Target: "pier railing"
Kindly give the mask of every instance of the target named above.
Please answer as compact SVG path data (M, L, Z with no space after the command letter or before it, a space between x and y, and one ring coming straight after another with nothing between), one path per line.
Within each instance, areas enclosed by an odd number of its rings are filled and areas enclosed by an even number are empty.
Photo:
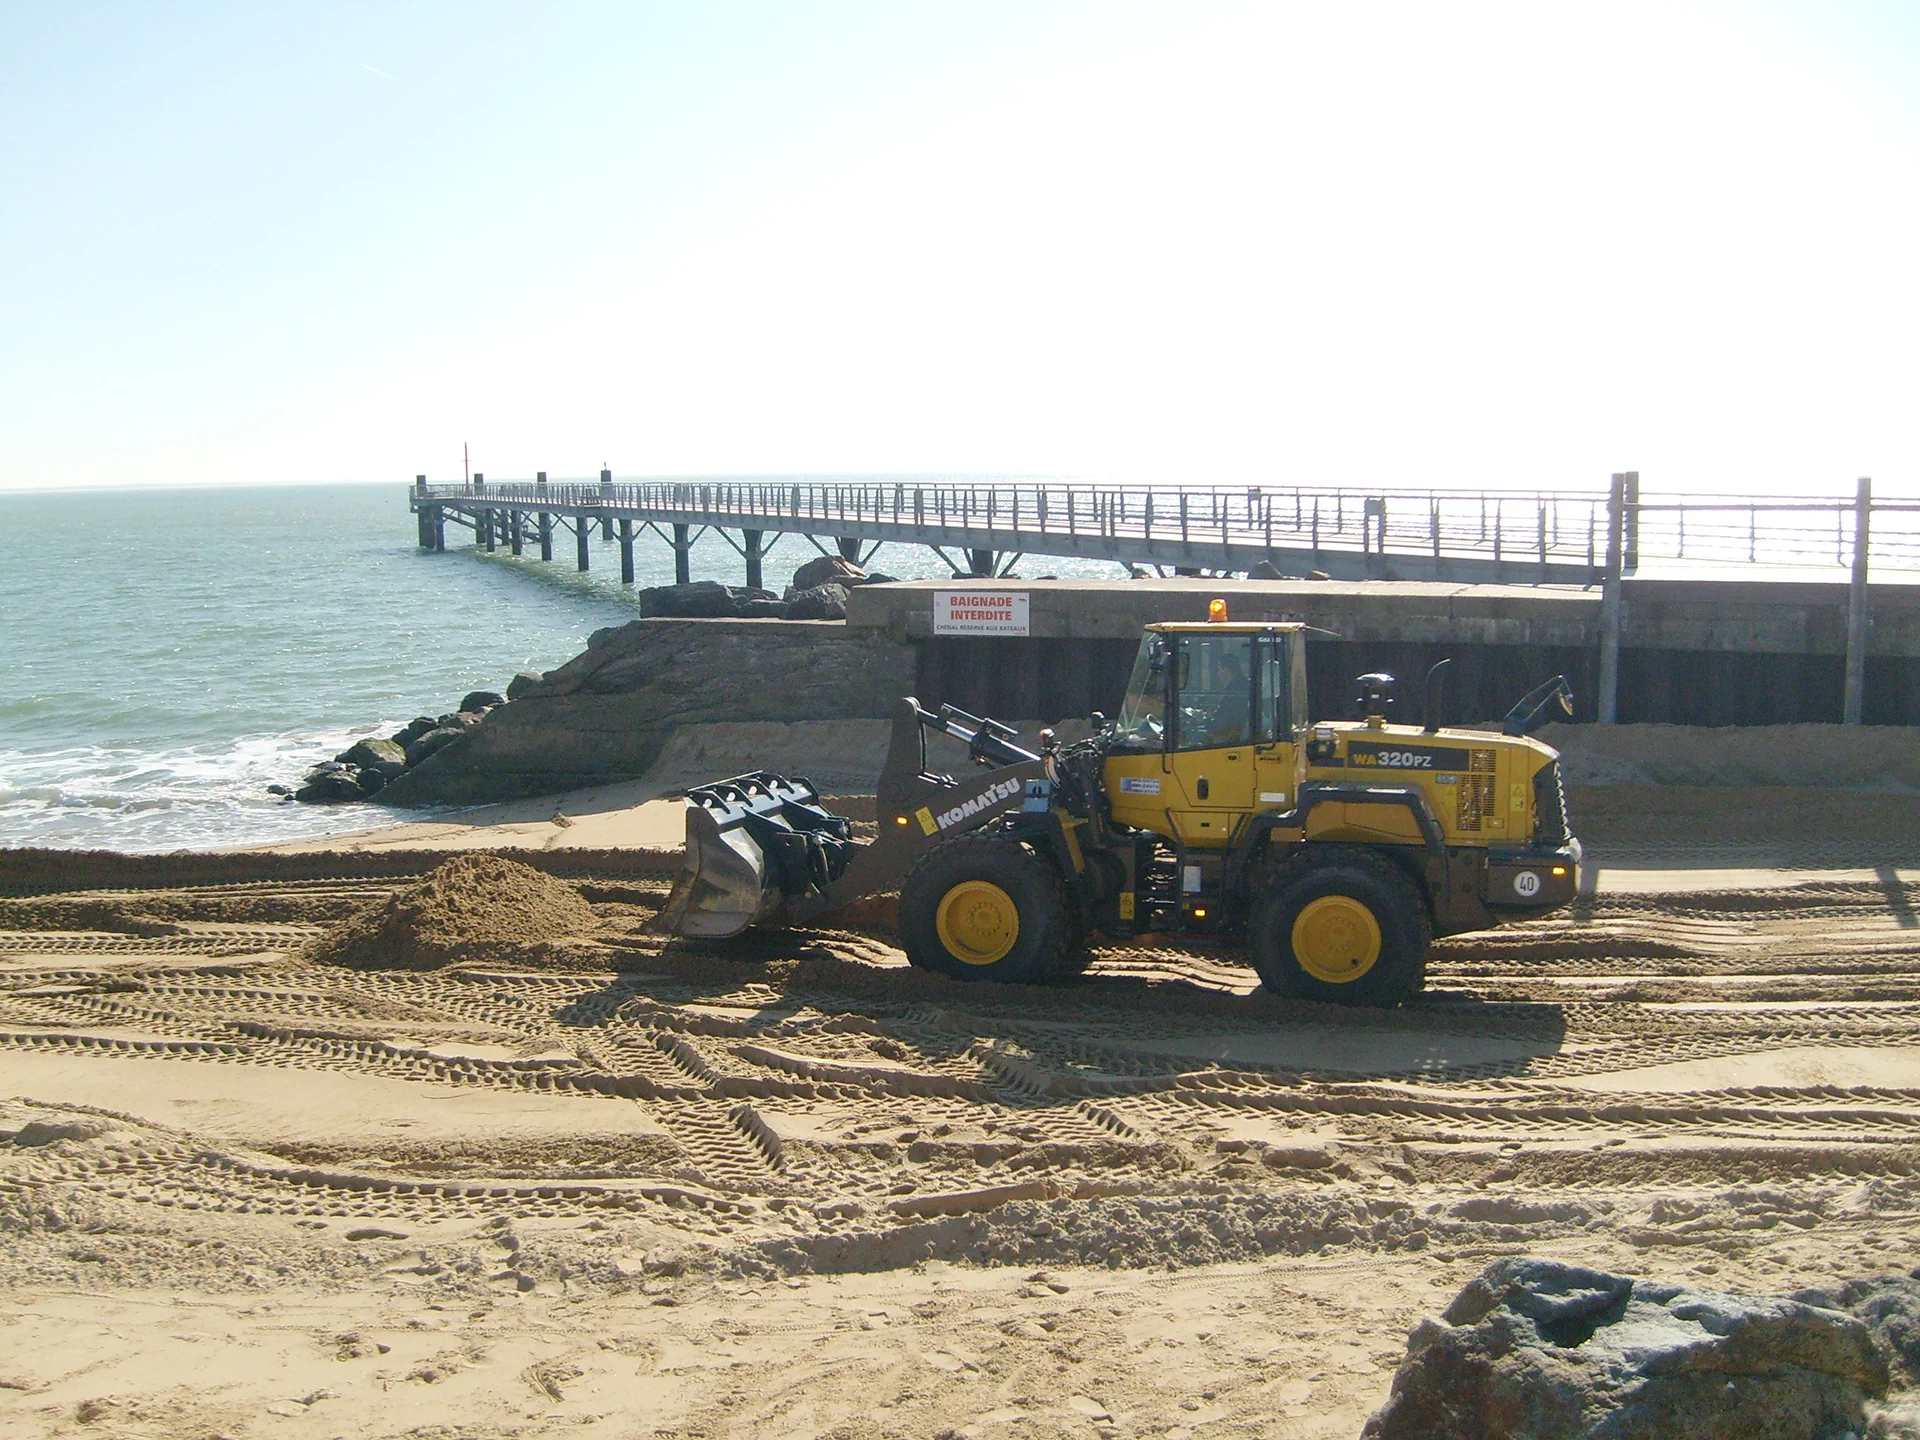
M476 510L507 510L763 532L787 532L958 549L969 569L987 551L1003 565L1022 555L1063 555L1148 566L1239 570L1266 559L1285 569L1322 571L1341 579L1378 577L1590 583L1604 570L1610 512L1606 490L1541 493L1275 486L1144 486L1057 481L813 480L485 481L416 485L415 500ZM1623 567L1630 575L1650 565L1755 574L1851 569L1857 498L1785 496L1764 499L1685 495L1641 499L1636 477L1628 475L1622 499ZM1872 568L1920 571L1920 500L1872 500Z

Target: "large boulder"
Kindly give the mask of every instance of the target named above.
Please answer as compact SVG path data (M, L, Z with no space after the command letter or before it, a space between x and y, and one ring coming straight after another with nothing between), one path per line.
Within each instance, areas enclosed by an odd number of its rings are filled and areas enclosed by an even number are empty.
M799 593L831 582L849 587L867 583L869 576L867 571L857 564L837 555L821 555L804 563L796 569L786 596L790 599Z
M389 738L403 750L425 734L437 727L437 719L431 716L417 716Z
M496 692L482 690L478 690L465 695L457 708L463 712L481 713L506 702L504 697Z
M343 767L331 771L311 773L301 787L294 792L293 798L298 802L327 804L357 801L365 797L354 772Z
M359 741L335 758L346 765L365 768L388 764L401 767L405 761L405 746L390 740L367 738Z
M1387 1402L1366 1423L1361 1440L1832 1440L1866 1431L1865 1400L1886 1390L1889 1370L1866 1325L1851 1315L1788 1298L1744 1295L1652 1283L1543 1259L1512 1257L1497 1261L1461 1291L1439 1321L1424 1320L1413 1332Z
M824 583L819 585L790 594L786 602L786 618L797 620L842 620L846 619L847 587L838 583Z
M677 618L730 618L738 616L743 604L777 600L771 592L753 587L733 587L712 581L696 581L688 584L646 588L638 594L642 616Z
M411 767L419 765L422 761L444 749L449 745L464 738L468 732L464 727L453 725L433 728L407 746L404 757L405 765Z

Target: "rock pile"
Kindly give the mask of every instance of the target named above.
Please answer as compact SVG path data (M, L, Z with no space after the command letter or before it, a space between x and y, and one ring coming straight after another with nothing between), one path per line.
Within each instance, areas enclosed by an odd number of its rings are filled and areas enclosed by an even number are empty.
M1853 1303L1844 1295L1754 1296L1670 1286L1523 1255L1497 1260L1461 1291L1438 1321L1426 1320L1414 1330L1387 1403L1367 1421L1361 1440L1647 1440L1684 1436L1691 1440L1831 1440L1868 1433L1867 1398L1885 1394L1891 1378L1884 1340L1874 1326L1838 1307ZM1879 1330L1897 1329L1912 1300L1880 1286L1853 1298L1879 1305Z
M600 921L574 887L525 865L491 854L472 854L447 860L418 882L327 932L308 948L309 959L359 968L430 969L461 961L536 962L559 940L592 933Z
M473 691L464 696L456 710L436 717L420 715L386 739L366 738L331 759L312 767L299 787L271 785L268 792L306 803L340 803L367 799L379 793L392 780L430 756L461 740L492 710L506 703L506 698L492 691Z
M783 595L776 596L770 591L749 587L734 587L711 581L647 588L638 595L643 617L702 618L845 619L848 589L856 586L894 581L895 577L867 570L837 555L817 557L800 566Z

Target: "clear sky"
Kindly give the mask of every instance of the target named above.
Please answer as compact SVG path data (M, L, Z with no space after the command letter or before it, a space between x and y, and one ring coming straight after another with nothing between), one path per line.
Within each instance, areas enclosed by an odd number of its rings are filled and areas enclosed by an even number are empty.
M0 486L456 478L464 441L491 475L957 470L1297 483L1598 485L1625 467L1664 489L1840 490L1865 473L1883 490L1920 495L1920 4L1890 3L1127 3L1123 0L916 3L170 4L0 1Z

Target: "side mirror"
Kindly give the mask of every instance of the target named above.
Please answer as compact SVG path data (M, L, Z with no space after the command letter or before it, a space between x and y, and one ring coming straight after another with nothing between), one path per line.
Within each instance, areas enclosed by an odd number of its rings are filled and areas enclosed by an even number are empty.
M1148 659L1149 675L1156 678L1162 675L1166 668L1168 657L1168 648L1165 641L1157 634L1149 639Z

